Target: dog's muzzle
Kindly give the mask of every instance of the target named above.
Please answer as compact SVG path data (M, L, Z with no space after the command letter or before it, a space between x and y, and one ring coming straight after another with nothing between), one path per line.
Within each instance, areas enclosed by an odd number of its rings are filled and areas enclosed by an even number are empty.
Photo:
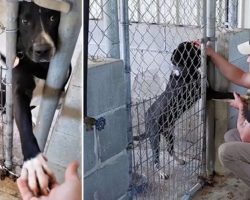
M35 62L50 62L51 58L55 55L56 48L55 47L54 41L52 39L47 33L43 32L35 39L29 51L31 52L29 52L31 59Z
M49 62L54 55L54 51L52 46L50 44L44 43L40 44L38 43L34 43L33 46L32 45L30 52L31 50L31 59L35 62Z

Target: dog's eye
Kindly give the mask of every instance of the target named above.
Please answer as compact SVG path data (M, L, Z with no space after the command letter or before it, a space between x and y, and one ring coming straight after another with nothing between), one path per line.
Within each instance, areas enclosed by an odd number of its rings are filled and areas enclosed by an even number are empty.
M27 25L29 24L29 21L27 19L23 19L21 20L22 24Z
M50 21L53 22L55 21L55 17L53 16L54 15L50 16Z

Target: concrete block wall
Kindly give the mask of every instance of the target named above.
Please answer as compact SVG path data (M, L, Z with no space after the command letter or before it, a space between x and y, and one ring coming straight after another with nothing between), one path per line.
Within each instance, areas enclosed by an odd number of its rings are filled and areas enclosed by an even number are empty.
M247 56L240 54L236 46L241 43L249 40L250 30L239 30L236 32L231 32L219 33L217 40L217 51L222 55L230 62L245 71L249 71L249 66L247 62L246 63ZM215 102L215 160L216 158L215 165L215 171L220 174L224 174L227 172L224 167L222 167L218 159L218 146L224 142L224 135L227 130L234 128L236 128L236 123L238 114L237 110L231 107L227 103L221 102ZM222 76L218 70L216 70L215 79L215 84L216 82L215 88L221 91L233 91L237 92L241 94L246 94L247 89L236 85L231 83Z
M108 200L127 199L127 192L129 184L129 163L128 154L126 150L127 142L127 131L126 108L126 86L124 76L125 75L123 61L110 59L103 62L93 63L89 64L88 80L87 107L88 116L94 117L97 119L100 117L104 117L106 121L104 129L99 131L95 129L90 131L84 130L84 200Z
M60 182L64 180L64 172L67 166L71 161L76 160L81 164L82 150L82 130L83 126L82 115L82 93L83 89L82 80L82 57L80 53L79 56L75 63L72 75L62 107L57 116L55 116L55 121L46 145L45 151L45 155L49 158L49 164L51 168L54 172L57 178ZM80 165L78 171L81 177L81 167Z

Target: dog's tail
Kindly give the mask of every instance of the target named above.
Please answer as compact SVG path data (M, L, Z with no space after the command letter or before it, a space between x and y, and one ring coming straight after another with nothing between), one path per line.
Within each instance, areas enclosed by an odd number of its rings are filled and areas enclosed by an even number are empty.
M139 135L133 136L133 141L138 141L145 140L147 137L148 136L144 133Z

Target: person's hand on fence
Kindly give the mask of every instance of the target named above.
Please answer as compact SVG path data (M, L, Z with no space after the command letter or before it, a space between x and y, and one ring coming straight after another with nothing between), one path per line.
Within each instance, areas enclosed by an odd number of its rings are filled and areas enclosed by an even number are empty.
M206 45L205 49L207 56L210 56L215 53L214 49L210 46L209 41ZM200 40L197 40L193 41L193 43L194 44L196 48L201 48L201 41Z
M205 48L205 49L207 56L211 56L215 53L216 53L214 49L208 44L207 44Z
M35 196L31 191L28 186L27 178L21 177L17 179L17 185L20 192L23 200L80 200L81 198L81 185L80 180L77 174L78 163L77 162L74 162L70 163L66 170L65 175L65 182L60 185L54 180L51 184L51 190L50 190L48 195L47 196L41 195L43 196Z

